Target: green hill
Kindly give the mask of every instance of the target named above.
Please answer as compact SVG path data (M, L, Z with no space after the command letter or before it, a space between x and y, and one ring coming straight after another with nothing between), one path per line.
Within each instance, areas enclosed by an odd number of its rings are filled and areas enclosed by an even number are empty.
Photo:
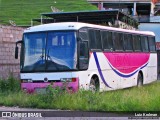
M59 10L63 10L64 12L73 11L78 11L93 10L97 10L96 6L94 6L88 3L87 0L0 0L0 24L9 24L9 22L10 20L15 22L16 25L30 25L31 21L31 19L36 18L40 18L40 14L43 13L52 12L51 7L52 6L58 8Z

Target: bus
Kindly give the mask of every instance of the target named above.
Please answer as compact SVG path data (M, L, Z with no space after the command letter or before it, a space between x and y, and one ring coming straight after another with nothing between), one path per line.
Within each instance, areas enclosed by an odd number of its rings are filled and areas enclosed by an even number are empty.
M77 22L64 22L60 23L53 23L40 25L27 28L24 32L22 40L16 42L15 54L15 58L18 59L18 44L21 44L20 65L20 73L21 85L22 89L28 92L39 92L46 91L46 87L49 85L62 88L65 84L66 89L73 91L78 91L79 89L99 91L113 90L125 88L135 86L142 86L143 84L147 84L157 80L157 54L155 44L155 36L153 32L136 31L110 27Z

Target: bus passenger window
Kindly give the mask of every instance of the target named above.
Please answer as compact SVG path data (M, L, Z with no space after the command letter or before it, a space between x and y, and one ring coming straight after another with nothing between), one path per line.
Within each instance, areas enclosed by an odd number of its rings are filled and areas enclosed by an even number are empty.
M148 37L149 46L150 52L155 52L156 50L155 44L155 40L154 37Z
M95 31L90 29L89 32L89 36L90 42L89 40L90 45L90 49L96 49L96 40L94 34L95 36L94 32Z
M80 42L79 48L80 46L79 55L79 69L83 70L88 68L89 58L88 44L88 42L84 41L86 42Z
M79 37L80 37L82 41L88 41L88 33L87 28L81 28L79 31Z
M102 49L102 45L101 40L100 31L98 30L94 30L90 29L89 32L89 37L90 41L89 39L90 46L90 49L96 49L101 50Z
M95 34L96 42L97 49L102 49L102 45L100 32L99 30L95 30Z
M133 47L132 44L133 46L132 39L132 35L128 34L124 34L124 46L126 51L133 51Z
M116 52L117 51L119 51L123 50L123 35L120 33L115 33L117 32L113 33L113 39Z
M103 45L103 49L106 50L112 51L113 49L113 44L112 37L112 33L108 31L101 31L102 39Z
M148 52L149 50L148 45L148 41L147 36L141 36L141 41L142 49L144 52Z
M134 51L141 51L141 47L140 36L137 35L133 35L133 43Z

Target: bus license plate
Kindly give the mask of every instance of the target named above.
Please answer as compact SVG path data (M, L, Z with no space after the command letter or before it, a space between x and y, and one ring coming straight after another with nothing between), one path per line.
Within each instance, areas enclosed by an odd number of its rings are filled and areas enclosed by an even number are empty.
M39 94L46 94L46 88L35 88L35 92Z

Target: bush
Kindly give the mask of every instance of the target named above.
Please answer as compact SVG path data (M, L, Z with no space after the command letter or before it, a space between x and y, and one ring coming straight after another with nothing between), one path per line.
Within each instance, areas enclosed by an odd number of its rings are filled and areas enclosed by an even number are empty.
M21 87L20 86L20 81L19 80L15 78L11 75L12 76L9 76L6 80L4 79L0 79L0 91L1 93L8 92L16 92L20 91Z
M67 93L66 90L67 89L62 89L59 87L57 87L53 88L52 85L53 84L49 85L48 85L46 89L46 93L44 94L39 94L38 96L40 100L47 103L50 102L54 101L58 99L59 99L60 96L66 93Z

